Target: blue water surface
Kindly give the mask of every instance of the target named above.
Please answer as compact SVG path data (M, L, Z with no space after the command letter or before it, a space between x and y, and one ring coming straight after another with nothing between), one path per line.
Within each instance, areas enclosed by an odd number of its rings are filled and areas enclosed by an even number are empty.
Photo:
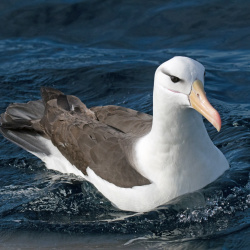
M41 86L51 86L69 94L77 95L88 107L111 104L124 106L152 114L152 96L154 72L161 63L176 55L188 56L201 62L206 68L206 92L210 101L220 113L222 120L222 129L219 134L208 122L204 120L210 136L215 144L226 155L231 167L220 178L206 187L193 193L184 195L150 212L137 214L118 210L90 184L73 175L67 175L47 169L41 161L1 137L0 142L0 249L180 249L249 249L250 243L250 193L250 182L249 178L250 160L250 2L243 0L232 1L218 0L185 1L177 0L142 1L136 0L117 1L85 0L0 0L0 113L4 112L9 103L24 102L40 98L39 90Z

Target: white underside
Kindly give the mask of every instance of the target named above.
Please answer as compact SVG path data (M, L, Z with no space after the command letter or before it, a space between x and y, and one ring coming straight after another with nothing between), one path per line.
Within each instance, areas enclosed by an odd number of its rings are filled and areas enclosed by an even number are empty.
M153 184L141 186L135 186L131 188L122 188L110 183L96 175L94 171L89 166L87 169L87 176L85 175L69 162L53 144L50 140L40 137L39 139L46 147L50 151L51 155L49 156L42 154L34 154L43 161L44 161L48 169L56 170L68 174L74 174L81 177L90 182L108 199L117 207L123 210L139 212L145 212L165 203L179 195L196 190L203 187L221 175L226 169L219 169L215 174L208 176L204 179L202 179L200 184L199 180L194 180L195 176L188 176L187 173L171 173L168 168L149 168L146 172L142 169L137 169L152 181ZM145 146L144 140L148 137L144 137L138 145L141 143ZM159 167L161 162L156 163ZM177 176L179 178L173 178L173 176ZM215 147L216 151L221 152ZM142 158L147 160L146 156Z

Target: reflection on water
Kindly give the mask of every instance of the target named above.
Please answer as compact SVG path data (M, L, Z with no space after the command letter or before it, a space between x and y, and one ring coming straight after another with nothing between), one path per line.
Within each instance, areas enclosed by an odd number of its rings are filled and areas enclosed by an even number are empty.
M217 0L196 2L170 1L147 2L142 4L138 1L73 1L65 0L41 1L21 1L14 0L0 2L0 75L1 113L11 102L24 102L39 98L39 87L45 85L57 88L68 94L77 95L89 106L113 104L124 106L152 114L152 93L154 72L159 64L175 55L186 55L198 60L206 66L206 91L210 101L222 116L222 129L220 133L204 120L210 136L214 142L226 156L231 167L226 173L213 183L204 188L193 193L184 195L150 212L135 214L118 210L90 184L75 176L70 176L47 170L40 161L16 146L1 140L0 147L0 248L6 249L27 248L89 249L104 248L139 249L144 248L169 249L247 249L249 245L249 227L250 183L249 179L250 161L249 155L250 141L250 84L249 64L250 58L248 28L250 24L249 9L246 1L230 2L225 6L225 2Z

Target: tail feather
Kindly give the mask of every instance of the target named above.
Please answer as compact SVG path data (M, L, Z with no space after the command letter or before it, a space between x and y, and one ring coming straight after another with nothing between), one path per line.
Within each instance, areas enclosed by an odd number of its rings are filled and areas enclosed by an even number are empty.
M17 145L31 153L37 156L44 155L50 156L50 151L42 141L43 136L42 136L34 131L30 131L20 130L19 131L15 130L5 129L1 127L0 126L0 131L4 136L4 137L12 142Z
M31 101L27 103L20 103L22 104L16 103L12 104L7 108L5 113L1 114L0 123L0 133L2 133L5 138L11 141L17 145L30 152L36 155L41 154L50 155L49 151L46 146L41 143L41 137L45 137L38 128L37 124L43 116L45 108L43 103L40 99L36 101Z
M15 129L22 128L22 124L28 125L31 124L32 119L33 120L40 120L42 117L44 113L44 106L41 100L36 100L38 101L31 101L27 103L16 103L12 104L7 108L6 112L1 115L1 125L6 127Z

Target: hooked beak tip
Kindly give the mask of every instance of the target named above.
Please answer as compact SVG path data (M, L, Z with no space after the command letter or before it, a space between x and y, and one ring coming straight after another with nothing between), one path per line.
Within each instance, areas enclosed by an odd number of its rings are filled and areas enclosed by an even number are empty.
M216 128L219 133L221 129L221 119L219 113L215 110L216 111L213 117L214 117L214 122L213 120L212 125Z

